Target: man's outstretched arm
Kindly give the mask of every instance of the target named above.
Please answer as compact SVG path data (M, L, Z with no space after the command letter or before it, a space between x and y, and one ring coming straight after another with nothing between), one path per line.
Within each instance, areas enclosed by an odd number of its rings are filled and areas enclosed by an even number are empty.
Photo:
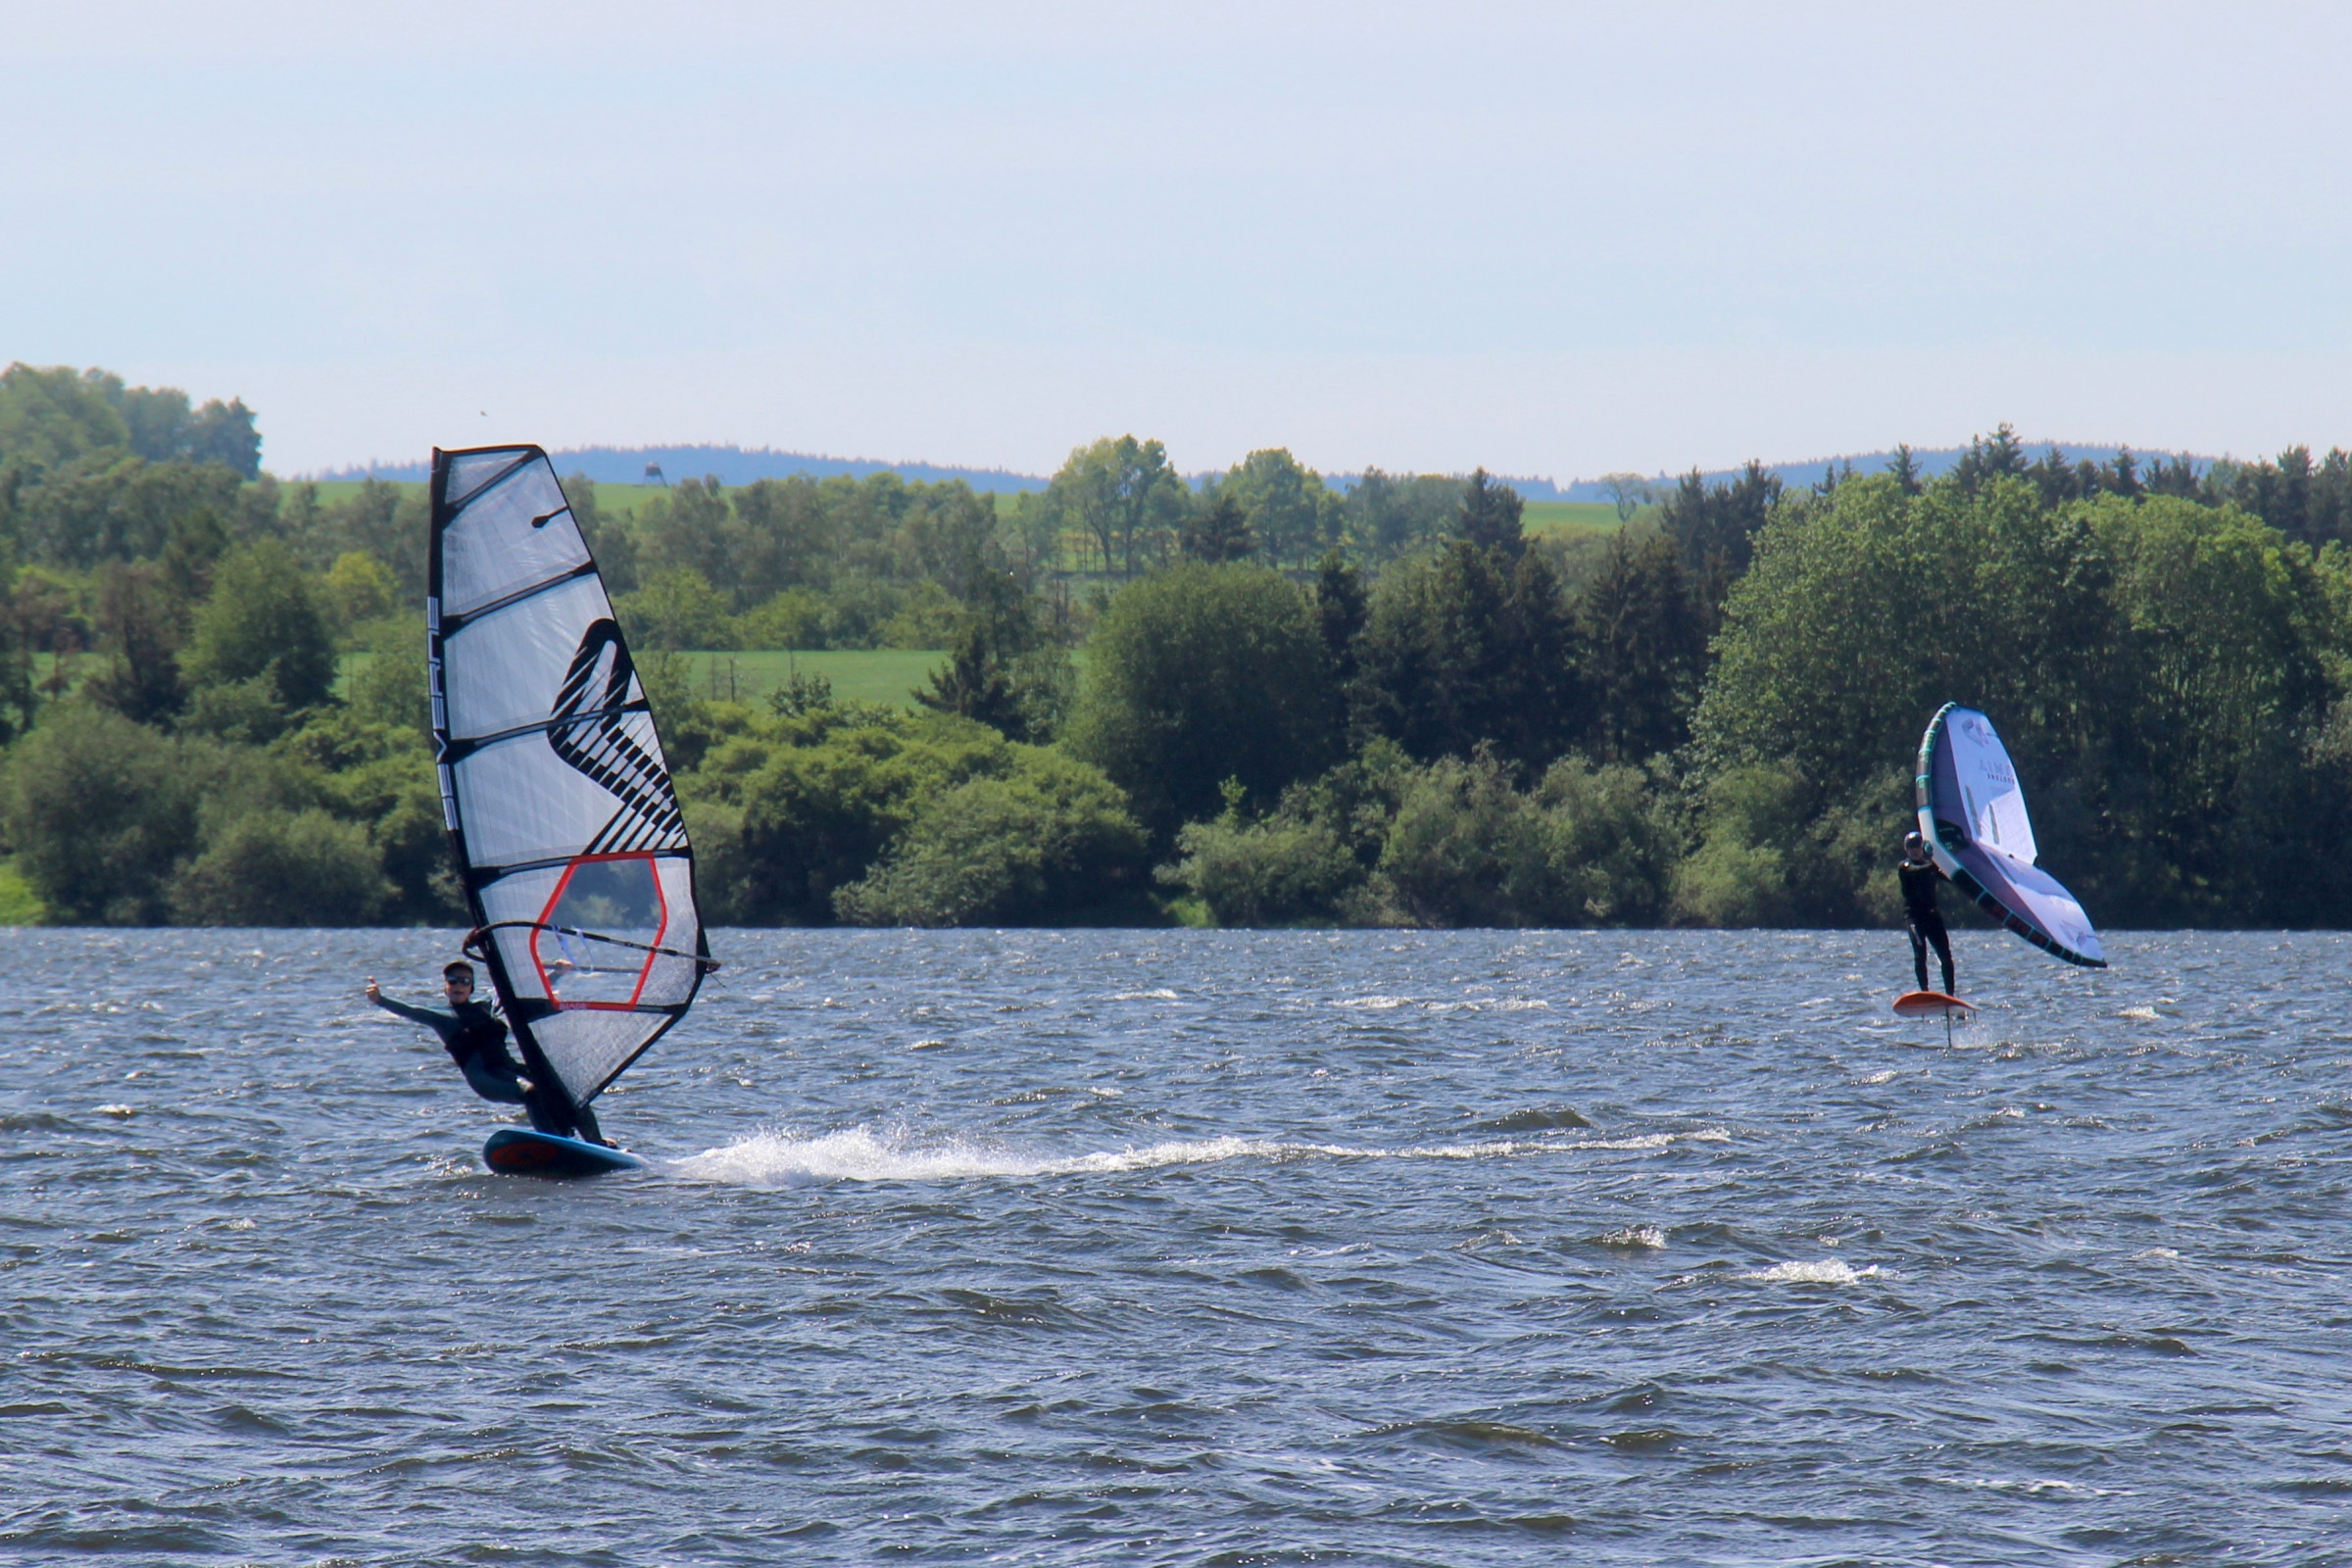
M377 984L371 977L364 993L372 1004L403 1018L429 1028L447 1041L460 1024L455 1016L402 1003L383 995Z

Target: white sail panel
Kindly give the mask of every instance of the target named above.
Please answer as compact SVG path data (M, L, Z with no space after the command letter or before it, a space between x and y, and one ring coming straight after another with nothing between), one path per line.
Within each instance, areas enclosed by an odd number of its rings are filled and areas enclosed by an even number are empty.
M710 963L695 897L691 850L654 718L609 600L548 460L536 447L435 454L429 617L435 734L445 805L482 953L526 1060L583 1106L683 1013Z
M1945 728L1945 742L1949 747L1965 818L1975 841L1997 849L2029 866L2037 859L2037 851L2014 764L1986 716L1973 710L1955 710Z
M601 583L595 577L579 577L533 597L462 622L454 633L445 633L445 686L452 733L475 737L493 735L547 719L546 694L560 687L589 626L612 613ZM496 657L469 658L476 643L492 648Z

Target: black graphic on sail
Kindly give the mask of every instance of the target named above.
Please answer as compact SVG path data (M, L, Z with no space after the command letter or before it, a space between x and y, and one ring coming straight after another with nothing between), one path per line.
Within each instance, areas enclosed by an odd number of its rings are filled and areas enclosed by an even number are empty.
M557 756L607 789L621 805L586 848L589 855L612 854L683 843L683 819L668 772L658 755L651 754L630 736L625 720L636 673L616 625L610 619L593 622L584 635L552 710L548 739Z
M429 567L428 639L435 740L445 814L483 956L527 1061L584 1105L687 1010L710 962L695 898L692 854L653 715L591 557L546 456L533 446L435 454Z

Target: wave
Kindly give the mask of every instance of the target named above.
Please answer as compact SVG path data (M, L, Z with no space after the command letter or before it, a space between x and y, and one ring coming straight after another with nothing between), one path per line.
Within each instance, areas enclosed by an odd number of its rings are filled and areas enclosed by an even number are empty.
M960 1138L922 1140L897 1130L876 1131L863 1126L813 1136L761 1133L668 1163L672 1173L691 1179L737 1185L781 1185L814 1181L919 1182L1108 1174L1251 1158L1281 1162L1303 1160L1472 1159L1594 1152L1662 1150L1678 1142L1724 1142L1730 1134L1717 1128L1612 1139L1495 1140L1385 1148L1235 1137L1168 1141L1066 1156L1029 1152L997 1144Z
M1878 1276L1880 1271L1876 1264L1857 1270L1838 1258L1812 1261L1788 1261L1763 1270L1743 1274L1740 1277L1748 1282L1838 1285L1844 1286Z

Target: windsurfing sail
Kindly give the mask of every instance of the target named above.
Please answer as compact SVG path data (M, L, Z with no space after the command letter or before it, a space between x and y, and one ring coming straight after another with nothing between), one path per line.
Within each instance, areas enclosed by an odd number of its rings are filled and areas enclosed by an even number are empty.
M2015 768L1989 718L1979 710L1948 703L1931 720L1920 746L1915 783L1919 829L1939 868L1955 885L2007 929L2060 958L2082 966L2106 966L2098 936L2076 898L2035 864L2037 849Z
M532 445L433 453L427 614L431 718L446 823L476 930L468 944L483 959L526 1063L582 1107L687 1011L711 961L696 902L692 851L649 704L592 558L546 454Z

